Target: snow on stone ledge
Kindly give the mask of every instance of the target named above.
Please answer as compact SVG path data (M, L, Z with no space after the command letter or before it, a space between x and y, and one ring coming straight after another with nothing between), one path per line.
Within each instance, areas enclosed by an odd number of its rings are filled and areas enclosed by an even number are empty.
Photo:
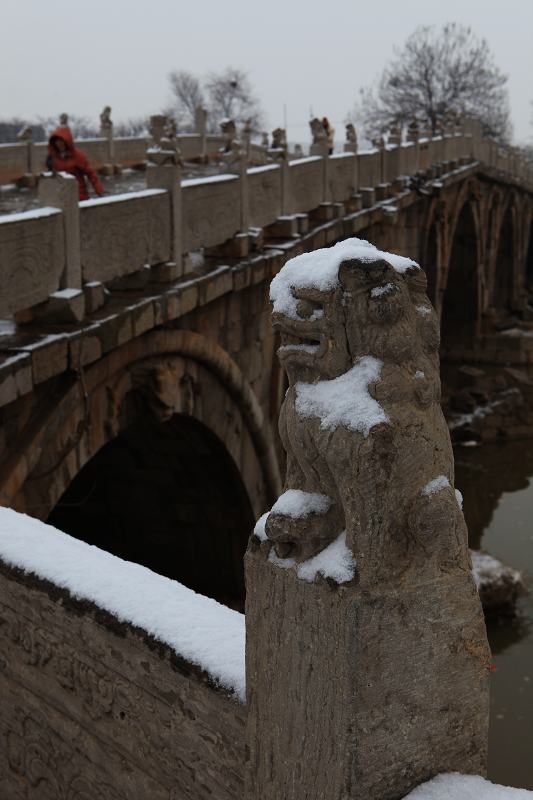
M294 489L290 489L281 494L273 506L270 513L288 516L294 518L305 517L313 513L324 514L329 510L331 503L330 498L325 495L318 493L312 493Z
M337 538L319 553L306 561L297 564L293 558L282 559L277 556L273 547L269 555L269 561L277 566L287 569L295 568L298 577L304 581L312 583L319 574L326 578L330 578L339 584L349 582L354 578L355 568L355 561L352 553L346 545L346 531L343 531Z
M528 790L512 788L494 784L478 776L470 775L461 775L457 773L440 774L430 781L419 786L406 796L403 800L533 800L533 792Z
M418 264L409 258L381 251L367 241L353 237L336 244L332 247L324 248L299 255L289 260L271 282L270 298L273 303L273 311L299 320L297 305L298 301L292 294L292 288L313 288L323 291L334 290L338 284L338 273L340 265L344 260L355 259L368 263L380 260L386 260L397 273L404 273L410 267L419 268Z
M33 574L69 591L76 598L88 600L125 622L141 628L158 640L167 644L178 654L207 672L222 687L234 692L242 702L245 698L245 623L243 615L197 593L175 581L159 575L140 565L120 559L94 546L89 545L37 520L9 509L0 507L0 561Z
M361 432L366 437L373 426L389 421L385 412L378 402L368 393L369 384L379 379L383 365L381 361L371 356L364 356L349 370L339 377L310 384L300 382L296 383L296 410L299 415L320 417L322 429L333 430L341 424L352 430Z

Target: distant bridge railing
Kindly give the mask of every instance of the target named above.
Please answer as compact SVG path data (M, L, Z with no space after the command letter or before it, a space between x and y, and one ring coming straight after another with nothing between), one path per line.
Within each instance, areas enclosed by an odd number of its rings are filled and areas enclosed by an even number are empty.
M242 160L235 165L236 173L182 181L178 164L147 167L147 190L78 202L76 179L64 174L45 177L39 182L40 209L0 217L0 316L12 315L47 302L78 302L78 314L83 314L84 287L105 284L151 267L171 281L185 274L191 261L183 256L201 248L221 248L219 254L246 256L250 230L288 223L294 215L306 213L325 203L350 203L351 210L370 207L404 189L407 176L421 173L430 178L477 160L533 192L533 165L512 149L506 150L483 138L473 123L469 131L360 152L318 155L291 161L283 160L250 169Z
M149 136L138 137L94 138L79 140L75 143L86 155L94 169L99 170L109 167L129 168L143 165L146 161L146 150L150 140ZM46 159L48 151L48 142L34 142L30 140L14 143L0 144L0 184L20 181L25 178L32 178L46 170ZM176 138L182 157L186 160L194 160L202 158L215 159L226 142L223 136L198 133L178 134ZM263 161L266 157L266 150L252 143L253 156L252 160ZM260 153L261 148L265 153Z

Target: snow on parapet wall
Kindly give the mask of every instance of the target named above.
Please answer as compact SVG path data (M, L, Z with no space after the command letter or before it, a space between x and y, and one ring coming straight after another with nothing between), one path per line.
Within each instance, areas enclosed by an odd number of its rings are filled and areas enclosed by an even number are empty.
M333 430L341 424L352 430L361 432L366 437L373 426L390 421L382 407L367 391L370 383L379 379L383 364L380 360L370 356L364 356L350 370L336 378L329 380L323 380L312 384L300 382L296 383L296 411L303 416L315 416L320 418L322 429Z
M324 291L334 290L338 284L338 271L343 260L354 259L367 263L385 259L397 273L405 273L410 267L419 268L418 264L409 258L381 251L367 241L356 238L350 238L327 248L322 248L308 253L304 253L288 261L272 281L270 291L270 298L273 303L273 311L298 319L297 306L298 301L292 294L291 288L312 288Z
M405 800L533 800L533 791L512 788L494 784L478 776L450 773L439 775L430 781L421 785L406 796Z
M273 506L270 513L282 515L297 518L305 517L313 513L326 514L331 505L331 499L325 495L318 493L311 493L299 490L290 489L281 494Z
M277 566L287 569L296 568L297 577L311 584L319 574L326 578L330 578L339 584L349 582L354 578L355 570L355 561L352 553L346 544L346 531L343 531L337 538L315 556L298 564L293 558L279 558L276 554L274 549L270 550L269 561Z
M142 566L119 558L59 531L37 520L9 509L0 507L0 560L11 566L33 574L69 591L75 598L88 600L125 622L141 628L158 640L167 644L180 656L204 670L221 686L235 693L244 703L245 695L245 616L166 577L161 576Z

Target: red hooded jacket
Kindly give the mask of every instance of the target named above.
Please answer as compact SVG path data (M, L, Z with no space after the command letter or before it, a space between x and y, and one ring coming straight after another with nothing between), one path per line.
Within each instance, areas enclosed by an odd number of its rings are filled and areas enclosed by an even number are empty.
M70 128L66 126L57 128L50 136L48 147L47 168L54 172L64 171L74 176L78 182L79 194L79 200L89 199L89 194L86 182L87 177L98 195L104 195L104 189L97 175L91 167L86 156L82 151L75 147ZM57 139L61 139L66 144L66 150L62 153L57 149L56 144Z

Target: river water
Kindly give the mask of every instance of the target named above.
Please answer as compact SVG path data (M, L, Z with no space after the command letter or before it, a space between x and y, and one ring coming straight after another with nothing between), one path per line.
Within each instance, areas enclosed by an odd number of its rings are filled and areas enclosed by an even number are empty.
M495 782L517 787L533 789L533 464L533 440L482 445L476 448L457 447L455 451L456 467L456 485L464 495L464 511L469 530L470 546L485 551L525 573L531 594L519 601L516 619L488 623L488 634L493 656L494 670L491 674L491 712L489 742L489 778Z

